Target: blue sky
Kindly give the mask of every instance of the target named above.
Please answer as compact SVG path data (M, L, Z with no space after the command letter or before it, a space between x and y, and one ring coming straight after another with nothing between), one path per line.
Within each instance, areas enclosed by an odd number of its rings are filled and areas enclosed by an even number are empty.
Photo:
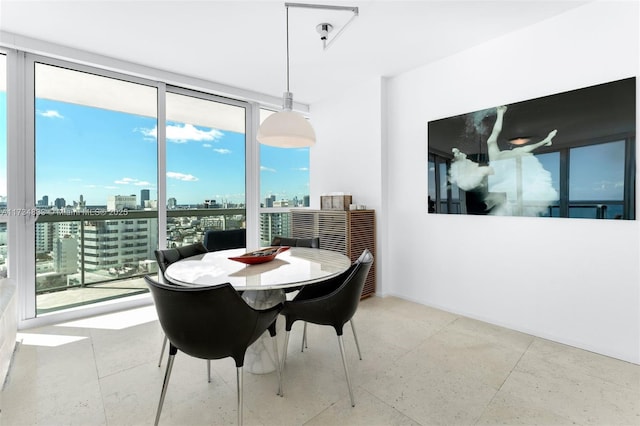
M140 195L140 189L150 189L152 200L157 198L156 175L157 148L155 119L112 111L41 99L36 99L36 198L48 195L50 204L57 198L64 198L69 205L82 194L88 205L104 205L109 195ZM207 199L244 204L245 199L244 135L232 132L227 132L179 123L167 123L167 197L175 197L179 204L198 204ZM261 146L261 200L273 193L279 200L308 195L309 163L308 149L283 149Z

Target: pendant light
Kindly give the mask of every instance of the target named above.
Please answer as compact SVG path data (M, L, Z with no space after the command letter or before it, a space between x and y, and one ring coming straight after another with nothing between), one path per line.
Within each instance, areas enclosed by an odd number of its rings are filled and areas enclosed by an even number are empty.
M316 141L315 132L309 121L299 113L292 111L293 96L289 89L289 5L285 3L286 13L286 90L283 95L283 110L273 114L266 118L258 130L257 139L260 143L267 145L285 148L289 148L306 147L314 145Z

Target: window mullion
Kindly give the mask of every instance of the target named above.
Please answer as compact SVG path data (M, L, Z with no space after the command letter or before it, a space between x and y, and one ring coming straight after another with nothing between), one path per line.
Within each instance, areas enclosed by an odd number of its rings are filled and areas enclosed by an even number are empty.
M160 249L165 248L167 240L167 217L166 178L166 84L158 83L157 118L157 206L158 218L157 222L158 226L158 243Z

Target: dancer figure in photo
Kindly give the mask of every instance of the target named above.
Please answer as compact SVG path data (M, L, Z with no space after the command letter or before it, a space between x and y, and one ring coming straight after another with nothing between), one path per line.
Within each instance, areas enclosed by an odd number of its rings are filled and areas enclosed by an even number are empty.
M449 172L449 181L465 191L473 192L476 208L479 202L484 204L484 214L501 215L538 216L545 213L550 205L559 198L557 192L552 185L551 174L547 171L533 154L533 151L543 146L550 146L558 130L552 130L542 141L508 150L500 150L498 143L507 107L500 106L496 108L496 120L487 142L489 162L486 167L468 159L466 154L455 148L451 149L454 157Z
M552 139L557 134L557 130L554 130L549 133L546 138L537 143L523 146L508 150L501 151L498 146L497 141L503 125L504 115L507 110L507 106L500 106L496 108L497 112L496 122L495 123L492 132L487 141L488 152L489 156L489 161L492 161L513 158L530 154L536 149L542 146L548 146L552 145Z
M477 163L468 159L466 154L462 152L457 148L453 148L452 151L454 156L454 160L451 165L449 172L449 181L465 191L470 191L475 190L483 186L483 182L485 181L485 177L494 173L492 168L487 166L481 166Z
M547 171L533 154L534 150L543 146L550 146L558 130L552 130L542 141L508 150L500 150L497 143L502 127L505 114L507 110L506 106L496 107L497 114L493 129L487 141L489 164L494 172L488 179L489 191L487 205L495 205L490 214L500 215L538 216L545 213L550 205L558 199L558 194L552 185L551 174Z

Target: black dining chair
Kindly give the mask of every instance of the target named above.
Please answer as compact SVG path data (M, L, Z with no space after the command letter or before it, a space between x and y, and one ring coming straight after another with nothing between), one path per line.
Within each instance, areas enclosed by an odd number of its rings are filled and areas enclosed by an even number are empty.
M243 367L246 350L253 343L268 329L271 335L277 360L277 349L275 323L283 304L278 304L268 309L258 310L249 306L229 283L206 287L179 287L157 282L149 276L144 277L150 289L161 326L169 341L169 356L154 425L158 425L176 354L180 351L194 357L208 360L232 357L236 364L238 407L238 424L242 425L243 395ZM280 368L278 364L277 368L278 380L278 393L280 393L281 381Z
M209 230L204 233L203 242L204 245L208 251L217 251L238 248L246 248L246 229L242 228L241 229L223 230Z
M316 248L320 248L320 244L319 237L309 238L302 238L284 237L275 235L272 239L271 246L282 246L297 247ZM302 341L301 345L302 345L301 351L304 351L304 348L307 347L307 324L305 321ZM284 289L285 293L292 293L300 290L301 286L296 286L294 287L289 287Z
M284 376L284 366L286 359L289 336L293 323L299 320L314 324L332 326L335 330L337 335L352 406L355 406L355 402L348 370L342 337L344 324L351 322L353 332L360 359L362 359L353 321L353 317L358 307L365 281L374 260L369 250L365 249L362 254L349 268L346 272L320 283L303 287L293 300L285 302L281 314L285 316L285 327L286 331L281 371ZM284 391L281 386L281 397Z
M271 242L271 246L282 246L299 247L316 248L320 248L319 237L311 238L294 238L290 237L274 236Z
M179 247L159 250L155 250L154 252L158 265L160 269L163 282L167 283L168 281L165 276L165 271L170 264L182 259L200 254L207 253L207 250L201 242L191 244ZM158 364L160 368L167 342L167 338L165 335L163 342L160 356ZM210 365L208 362L208 379L210 382Z

